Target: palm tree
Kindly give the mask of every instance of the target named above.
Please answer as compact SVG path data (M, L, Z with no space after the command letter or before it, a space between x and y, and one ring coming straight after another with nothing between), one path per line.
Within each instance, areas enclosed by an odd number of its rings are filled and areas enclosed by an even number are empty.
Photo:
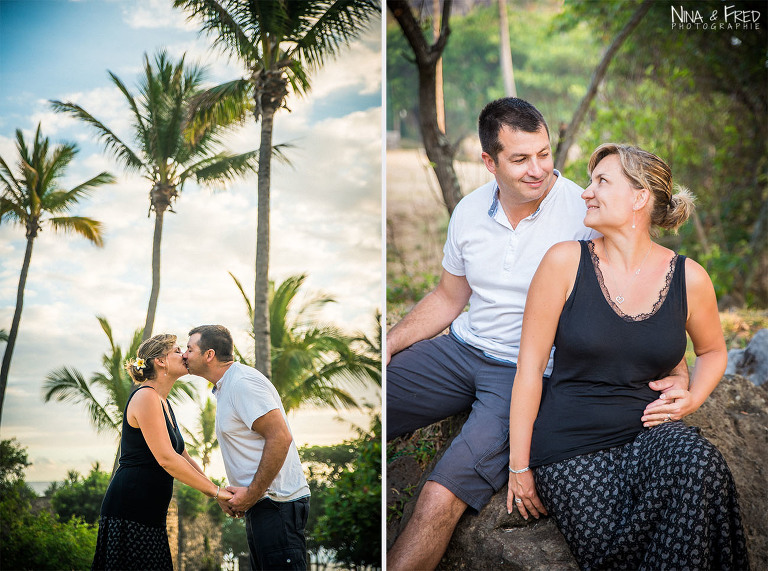
M30 265L34 242L41 230L47 227L56 232L74 232L98 246L103 246L101 222L88 218L68 214L81 199L88 197L93 189L114 181L114 177L107 172L103 172L69 190L60 188L60 180L78 152L77 145L70 143L52 146L47 137L43 137L40 124L38 124L32 149L28 148L21 130L16 129L16 144L18 159L16 174L4 159L0 156L0 182L3 188L0 198L0 223L7 221L24 226L26 231L26 249L18 285L16 305L0 371L0 420L12 356L19 328L25 287Z
M377 354L367 348L364 336L349 336L333 325L319 323L316 319L317 312L326 304L335 302L333 298L323 295L314 295L295 308L296 298L307 276L297 275L288 278L275 289L271 288L269 307L270 311L273 383L281 397L286 412L305 404L347 408L360 407L356 400L338 384L365 386L371 381L381 386L381 367L380 350ZM239 280L230 273L245 301L249 317L252 317L253 307ZM236 356L241 362L253 366L236 348Z
M172 205L179 196L186 181L193 178L202 185L219 186L249 172L256 171L257 150L235 155L221 149L221 137L240 123L238 118L219 115L214 119L196 121L193 130L188 122L191 100L201 92L206 70L196 65L184 67L184 56L176 63L172 62L163 50L155 56L154 67L145 53L144 74L139 86L139 95L134 95L114 73L109 72L110 78L124 96L132 112L132 128L136 151L123 141L110 129L79 105L70 102L52 101L52 107L57 111L66 113L83 121L94 130L105 147L128 172L139 173L151 183L149 212L155 212L155 221L152 252L152 285L142 339L150 338L152 332L159 294L161 242L165 210L173 212Z
M133 382L125 369L125 362L129 356L134 355L142 341L142 328L135 330L129 348L125 352L115 342L110 324L104 316L96 316L110 344L109 352L102 354L103 371L93 373L88 381L78 370L64 366L49 373L43 385L43 396L45 403L54 399L59 402L71 402L85 407L90 422L99 433L105 432L114 434L118 439L121 433L122 419L128 399L134 387ZM186 398L195 399L198 394L192 382L178 381L173 385L168 399L175 404L181 402ZM119 458L119 445L113 467L113 474L117 467Z
M323 66L325 61L335 56L365 29L369 20L381 12L378 0L319 0L307 1L275 0L266 2L237 0L174 0L174 6L188 11L190 20L201 19L203 31L213 36L214 44L241 61L249 76L212 89L198 102L206 114L230 114L232 101L253 100L255 120L262 122L259 160L256 262L253 326L255 332L254 361L268 378L272 377L270 351L270 324L268 315L270 223L270 163L274 114L286 105L289 83L296 96L306 94L310 88L309 74Z
M185 428L183 430L187 436L186 445L190 455L200 458L203 470L206 471L211 459L211 454L219 445L215 433L215 424L216 406L214 400L208 397L205 404L200 407L200 416L197 434L195 434Z

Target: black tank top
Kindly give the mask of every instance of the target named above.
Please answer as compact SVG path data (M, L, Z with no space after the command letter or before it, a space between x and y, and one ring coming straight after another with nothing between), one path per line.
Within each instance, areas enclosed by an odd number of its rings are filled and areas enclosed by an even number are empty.
M641 417L646 405L660 396L649 388L648 382L665 377L682 360L686 347L687 298L685 285L684 256L676 255L671 260L666 282L652 311L648 314L632 317L623 315L601 286L603 282L592 242L581 241L581 258L573 289L563 308L556 331L554 365L551 377L544 380L541 405L533 430L530 465L539 466L631 442L643 429Z
M121 447L119 467L111 481L102 504L101 515L129 520L152 526L165 526L166 515L173 491L173 477L159 465L148 446L140 429L132 427L128 422L125 412L122 424ZM164 412L167 431L174 450L180 454L184 451L184 442L169 402L170 417ZM136 389L130 396L126 404L126 412L131 399L139 390L152 387L144 386Z

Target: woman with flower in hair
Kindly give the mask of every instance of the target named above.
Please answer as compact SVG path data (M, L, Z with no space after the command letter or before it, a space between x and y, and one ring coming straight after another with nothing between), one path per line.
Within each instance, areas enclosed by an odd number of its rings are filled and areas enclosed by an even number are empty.
M101 508L98 537L93 569L153 569L173 570L172 561L166 529L166 515L172 494L174 478L223 503L233 495L210 481L185 449L180 429L167 397L175 381L188 372L182 359L182 353L173 335L161 334L144 341L138 349L137 356L126 364L127 372L138 386L128 399L123 418L119 466L110 483Z
M749 564L734 481L723 456L697 430L680 421L699 408L721 379L727 356L712 282L701 265L653 241L658 228L675 230L688 218L694 204L688 190L673 187L670 167L657 156L639 148L609 143L596 148L589 162L590 183L582 195L588 209L583 222L603 235L591 241L557 243L547 252L535 274L526 301L519 358L511 396L508 510L516 509L525 517L551 513L581 569L747 569ZM661 396L649 388L648 382L665 376L682 360L689 334L697 358L688 389L674 389ZM555 349L552 376L541 382L553 344Z

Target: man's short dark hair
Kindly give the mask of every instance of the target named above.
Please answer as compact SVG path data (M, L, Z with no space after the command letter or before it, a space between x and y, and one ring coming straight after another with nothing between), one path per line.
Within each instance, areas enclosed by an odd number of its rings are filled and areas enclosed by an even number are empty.
M217 359L221 362L233 361L233 339L228 329L221 325L203 325L194 328L189 332L189 336L200 334L200 339L198 343L200 349L203 353L210 349L214 350Z
M502 148L498 135L501 129L506 126L515 131L521 131L529 133L536 133L543 127L549 137L549 132L547 124L539 110L527 101L513 97L505 97L488 103L480 113L478 124L479 135L482 151L489 154L495 163Z

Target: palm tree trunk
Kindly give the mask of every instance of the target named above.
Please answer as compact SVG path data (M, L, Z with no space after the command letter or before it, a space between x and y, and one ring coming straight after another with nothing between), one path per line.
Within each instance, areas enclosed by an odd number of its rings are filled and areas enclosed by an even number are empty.
M27 238L27 244L18 286L16 306L3 358L2 365L0 372L0 424L2 420L2 411L12 356L19 328L23 304L24 292L31 260L33 245L37 232L35 224L34 230L30 232Z
M562 171L566 161L568 152L574 141L577 133L595 96L612 60L625 41L651 8L654 0L645 0L635 11L628 22L615 38L604 54L593 75L586 94L580 103L570 123L558 143L555 154L555 168Z
M257 226L254 309L253 325L254 331L254 366L271 380L270 331L268 301L269 280L268 276L269 266L270 232L270 199L272 136L274 116L278 107L270 101L265 104L266 96L262 96L261 133L259 156L257 215Z
M142 336L142 341L147 340L152 334L159 294L160 286L161 243L165 208L161 207L157 207L155 221L152 251L152 281L151 292L147 312L145 324Z

